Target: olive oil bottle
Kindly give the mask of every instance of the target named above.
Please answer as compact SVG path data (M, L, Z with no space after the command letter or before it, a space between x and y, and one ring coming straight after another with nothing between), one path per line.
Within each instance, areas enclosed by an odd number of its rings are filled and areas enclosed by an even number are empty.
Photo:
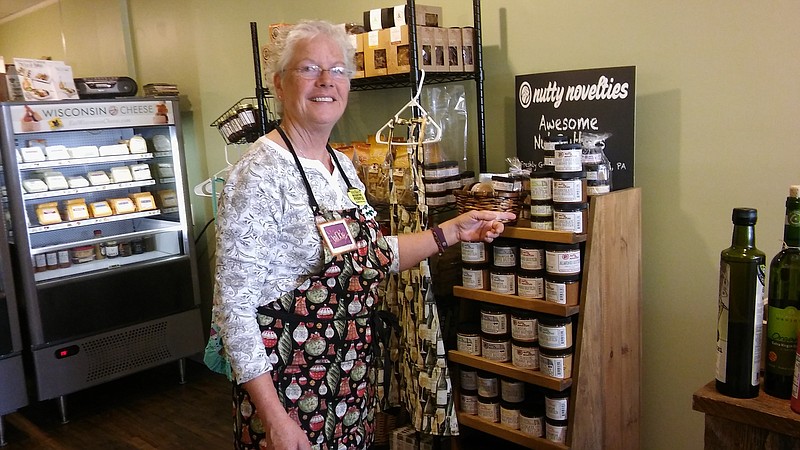
M757 210L750 208L734 208L732 215L733 226L732 245L721 252L718 307L716 387L721 394L739 398L750 398L758 396L760 384L759 379L761 356L761 349L763 310L763 300L766 256L755 245L755 226L757 219Z
M792 390L792 381L795 364L800 303L800 185L794 185L789 187L789 195L786 200L786 211L784 229L783 248L771 261L769 272L768 311L766 347L767 353L764 382L764 389L767 394L789 400Z

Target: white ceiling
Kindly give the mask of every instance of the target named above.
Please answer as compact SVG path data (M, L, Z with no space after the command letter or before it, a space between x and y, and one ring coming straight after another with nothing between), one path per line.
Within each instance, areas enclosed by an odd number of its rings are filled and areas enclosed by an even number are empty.
M0 22L16 14L23 13L32 8L39 6L45 6L45 4L54 3L59 0L0 0Z

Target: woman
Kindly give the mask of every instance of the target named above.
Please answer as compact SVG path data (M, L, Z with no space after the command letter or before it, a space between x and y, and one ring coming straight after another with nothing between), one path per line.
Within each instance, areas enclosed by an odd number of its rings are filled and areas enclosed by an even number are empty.
M280 36L271 52L268 77L283 109L281 126L259 139L231 171L221 194L217 222L217 264L213 317L234 377L236 448L288 450L309 449L362 449L370 445L375 401L372 345L372 311L379 302L375 290L388 271L403 270L461 240L493 240L504 230L501 221L514 218L512 213L468 212L425 232L383 238L363 195L364 189L349 158L327 146L330 133L347 106L354 51L342 29L325 22L302 22Z

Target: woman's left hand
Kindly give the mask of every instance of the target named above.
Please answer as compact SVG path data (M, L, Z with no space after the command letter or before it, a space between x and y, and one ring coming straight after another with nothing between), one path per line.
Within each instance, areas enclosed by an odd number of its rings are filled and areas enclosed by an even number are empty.
M503 221L508 221L512 220L516 217L513 213L490 211L470 211L462 214L452 219L453 230L456 234L457 241L480 241L491 242L503 232L504 228Z

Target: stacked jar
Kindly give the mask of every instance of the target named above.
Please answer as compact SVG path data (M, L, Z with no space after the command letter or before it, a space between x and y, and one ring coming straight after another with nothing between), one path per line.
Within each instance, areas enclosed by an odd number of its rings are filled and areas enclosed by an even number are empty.
M547 243L545 247L545 277L544 284L546 301L571 306L578 304L580 295L581 257L580 244Z
M478 241L474 242L463 242L460 244L461 248L462 268L462 286L473 289L485 290L489 290L490 286L489 281L489 267L491 246L483 241Z
M500 423L510 428L517 430L520 428L520 413L525 401L525 383L521 381L507 378L501 378L500 382L501 390L500 417Z
M477 384L478 402L477 413L480 418L488 421L496 423L500 421L500 386L499 377L491 372L477 371Z
M587 195L591 196L605 194L611 191L611 169L610 164L605 155L603 150L605 146L603 142L598 142L592 147L584 150L582 161L587 179Z
M545 137L542 144L542 148L544 153L543 166L538 170L532 173L530 183L531 189L530 202L531 218L530 216L531 228L543 230L553 230L553 179L555 167L556 146L568 143L568 138L563 135L559 134L557 135L549 135Z
M509 239L496 239L492 246L492 267L490 271L490 290L496 293L514 295L516 294L516 272L519 249L516 241Z
M523 369L534 370L539 370L539 354L538 321L537 314L531 311L523 310L512 310L511 315L511 357L512 365Z
M468 366L460 366L459 388L460 402L460 410L467 414L474 415L478 415L478 387L477 370Z
M582 148L580 144L561 143L556 145L555 154L553 180L553 230L577 233L584 233L588 218L587 188L586 175L583 170L582 159Z
M545 295L544 289L545 259L544 246L541 242L535 241L521 241L518 246L519 266L517 273L517 295L524 298L539 299L544 299Z
M574 333L572 317L563 317L544 314L540 314L538 320L539 356L539 364L542 374L549 377L561 379L570 378L573 364L573 345Z
M455 203L455 197L452 192L462 188L462 178L457 161L443 161L439 162L426 164L423 167L424 182L426 194L426 203L431 206L442 206Z
M545 435L545 423L546 419L544 397L542 390L543 389L532 385L526 385L526 398L525 407L520 410L520 431L524 434L542 439Z
M510 314L506 308L500 306L489 304L483 304L480 310L481 348L481 356L495 362L506 362L511 360Z
M562 391L548 391L545 395L545 412L546 416L545 433L545 438L550 441L563 444L566 442L566 436L568 419L569 389Z

